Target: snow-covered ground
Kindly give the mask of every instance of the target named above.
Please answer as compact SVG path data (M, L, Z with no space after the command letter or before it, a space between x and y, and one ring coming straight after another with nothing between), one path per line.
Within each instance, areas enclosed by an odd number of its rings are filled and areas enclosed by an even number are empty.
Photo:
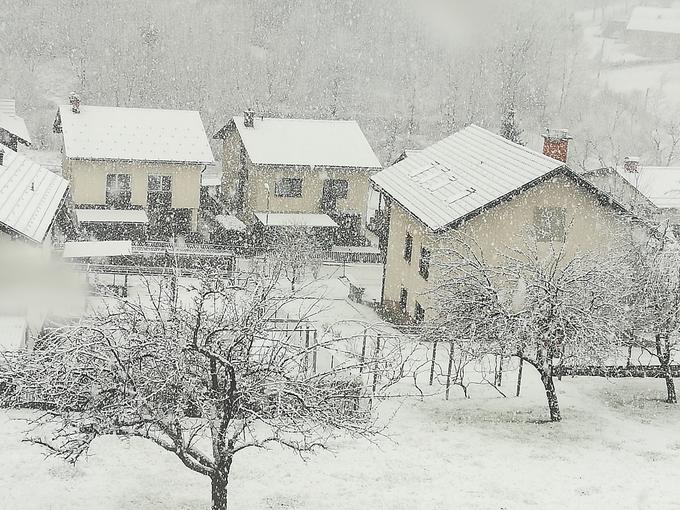
M385 437L374 444L342 437L334 445L334 451L317 453L305 462L294 454L275 447L268 451L246 451L235 459L230 486L232 509L410 509L520 509L531 508L576 509L592 508L641 509L680 509L677 475L680 471L680 438L676 432L680 409L660 402L664 392L663 381L646 379L608 380L593 378L566 379L557 384L565 420L560 424L543 423L546 414L543 391L533 371L526 370L522 397L504 398L487 386L473 387L469 401L461 398L457 389L448 403L440 393L423 401L410 397L400 408L389 402L383 414L397 410ZM56 509L184 509L209 508L209 479L188 471L177 458L142 440L123 441L114 437L96 440L90 457L74 468L54 458L44 460L41 448L20 442L25 423L16 419L29 416L29 412L0 412L0 448L3 464L0 474L1 507L9 510ZM506 372L503 390L513 394L515 375Z

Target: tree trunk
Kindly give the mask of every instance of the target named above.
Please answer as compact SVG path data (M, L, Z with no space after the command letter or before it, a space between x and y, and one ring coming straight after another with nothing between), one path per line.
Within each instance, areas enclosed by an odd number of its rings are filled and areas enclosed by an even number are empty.
M212 487L212 503L211 510L227 510L227 495L228 475L217 472L211 477Z
M658 334L655 336L657 357L663 370L667 388L667 403L677 403L677 397L671 369L671 349L670 340L666 334L663 344L662 341L662 335Z
M541 380L546 391L547 400L550 413L550 418L552 422L561 421L561 416L559 406L552 375L550 370L546 371L541 371Z
M671 373L670 368L667 368L665 375L666 384L667 388L667 393L668 395L667 402L675 404L677 403L677 397L675 389L674 381Z

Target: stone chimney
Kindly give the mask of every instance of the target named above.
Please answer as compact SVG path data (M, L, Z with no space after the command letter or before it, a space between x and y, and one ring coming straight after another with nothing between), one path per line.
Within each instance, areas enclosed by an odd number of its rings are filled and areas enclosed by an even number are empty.
M638 173L640 166L640 158L636 157L629 156L624 158L624 171L631 173Z
M1 167L4 163L4 149L1 145L0 147L0 165Z
M544 139L543 154L566 164L567 160L568 148L569 142L572 138L566 129L546 129L546 132L542 135Z
M76 114L80 113L80 99L78 95L74 92L72 92L69 96L69 100L71 107L71 111Z
M254 122L255 114L254 110L250 109L245 110L243 116L244 114L244 126L248 128L253 128L254 126Z

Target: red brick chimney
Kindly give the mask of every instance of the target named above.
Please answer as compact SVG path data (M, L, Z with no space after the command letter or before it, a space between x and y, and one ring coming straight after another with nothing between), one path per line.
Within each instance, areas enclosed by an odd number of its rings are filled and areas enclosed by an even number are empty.
M255 114L254 110L250 109L245 110L244 113L244 126L250 128L254 127L254 122Z
M543 154L566 164L567 160L568 148L569 142L572 138L566 129L546 129L546 132L542 135L544 139Z

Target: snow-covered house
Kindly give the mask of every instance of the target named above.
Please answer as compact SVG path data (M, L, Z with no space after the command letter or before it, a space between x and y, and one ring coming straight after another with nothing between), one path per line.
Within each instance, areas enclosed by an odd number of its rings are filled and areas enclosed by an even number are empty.
M609 247L614 240L606 237L622 231L630 232L627 211L613 199L570 170L565 163L511 142L482 128L472 125L422 150L413 152L371 178L373 186L381 193L381 206L387 227L385 248L386 254L381 302L386 311L418 321L426 315L431 296L428 292L438 280L437 269L442 247L453 241L449 234L454 230L474 241L489 260L497 260L503 250L517 245L523 235L532 235L541 246L564 242L567 257L581 250L596 250L603 246ZM566 160L567 137L547 134L544 151Z
M67 195L68 181L44 168L21 154L0 146L0 239L19 239L31 244L42 245L49 249L56 234L54 227L58 216L63 210L63 206Z
M625 38L628 43L641 53L655 57L675 57L680 56L680 8L667 8L648 6L638 6L633 9L625 31Z
M610 194L614 199L639 216L644 218L664 229L666 223L677 236L680 232L680 167L663 167L642 165L639 159L634 157L626 157L623 165L612 168L601 168L582 173L583 177L603 191Z
M369 184L369 176L381 168L380 163L356 121L271 118L256 116L253 111L246 111L243 116L235 116L213 136L224 141L223 176L223 196L227 204L246 224L274 228L278 225L292 225L321 228L339 227L339 242L362 235L366 221Z
M20 117L16 114L15 101L11 99L0 99L0 143L16 152L19 142L29 147L31 144L31 138L24 119Z
M200 202L201 174L214 160L200 115L195 111L108 107L81 105L78 97L72 94L69 105L59 106L54 125L54 131L63 135L63 176L69 180L79 222L96 237L143 237L147 224L149 237L161 239L196 231ZM96 217L95 223L87 220L92 216Z

